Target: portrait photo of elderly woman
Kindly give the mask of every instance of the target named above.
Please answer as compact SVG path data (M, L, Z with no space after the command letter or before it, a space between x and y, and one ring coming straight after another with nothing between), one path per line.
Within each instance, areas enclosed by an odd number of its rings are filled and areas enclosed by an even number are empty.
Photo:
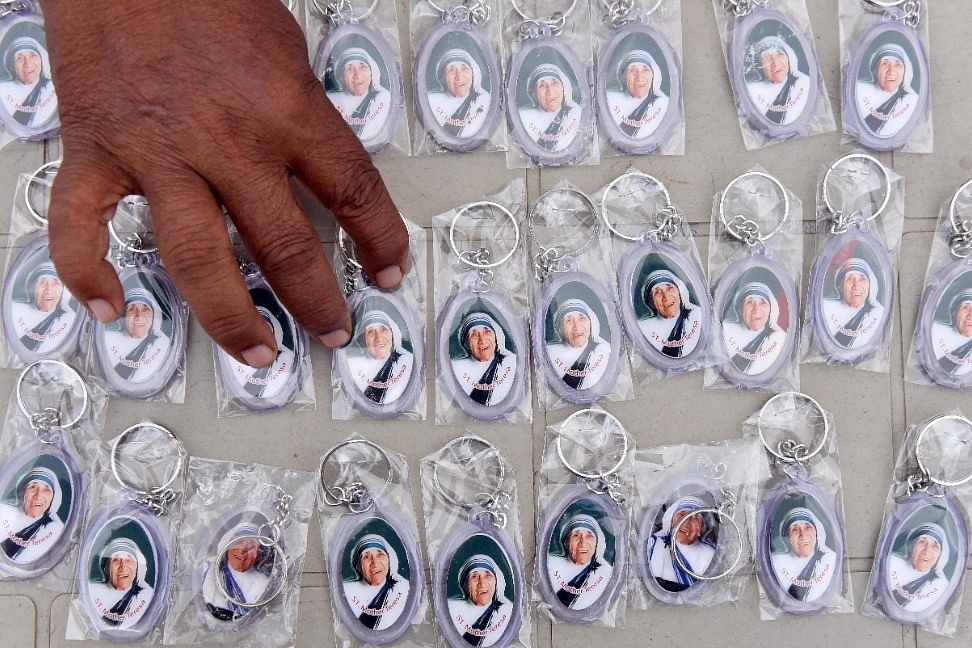
M368 400L377 404L392 404L401 398L410 381L415 364L412 348L411 334L402 316L391 302L383 298L363 300L352 313L353 332L351 341L345 350L347 362L354 388Z
M666 62L642 48L628 49L624 52L620 46L616 50L617 62L609 68L614 72L615 78L607 80L607 93L608 110L612 119L625 136L636 139L643 139L653 135L663 122L669 107L669 96L661 89L669 72L660 68ZM642 38L650 40L649 36L639 34Z
M940 369L953 376L964 376L972 372L972 271L967 271L957 277L943 294L942 298L936 308L934 321L931 327L931 348Z
M239 523L220 536L217 549L225 548L222 554L215 557L208 565L203 579L202 596L208 612L219 621L234 621L256 611L251 605L264 600L274 572L275 549L261 545L259 525L249 523Z
M745 51L745 69L746 91L758 111L772 124L783 125L792 124L802 117L806 110L814 110L808 103L812 94L808 72L808 60L802 46L789 27L776 20L768 19L763 21L750 32Z
M921 69L918 64L918 58L912 45L892 30L876 38L865 53L858 71L855 92L855 108L868 133L879 138L891 138L898 134L912 120L919 105L920 84L927 82L920 78Z
M483 73L484 57L476 42L461 32L452 32L447 39L453 47L432 56L429 61L426 76L426 86L428 102L436 122L449 135L455 138L470 138L478 134L486 122L492 98L489 76Z
M665 592L676 593L684 591L701 581L692 574L705 575L715 557L719 531L717 517L711 514L694 512L713 506L710 497L705 495L683 495L676 498L659 511L647 548L648 570L655 581ZM681 522L677 532L673 534L673 529ZM677 552L680 562L673 557Z
M0 54L3 58L4 67L0 74L0 103L3 109L5 123L19 125L21 132L15 133L22 136L43 132L57 124L57 97L51 78L45 34L42 26L33 22L25 21L9 31L0 44Z
M513 616L513 604L514 596L511 569L500 547L486 535L474 535L463 544L449 568L448 581L449 594L448 601L449 614L454 627L467 645L487 648L495 644L503 635ZM482 553L469 553L476 547L481 549Z
M778 537L770 539L771 554L770 559L776 581L789 597L797 601L806 602L816 601L828 591L834 578L839 578L840 566L835 552L828 544L828 538L835 531L823 522L823 517L812 509L800 496L789 503L785 502L778 507L771 527L778 532Z
M908 612L919 612L941 602L941 598L950 590L949 584L954 575L955 565L951 551L953 529L946 530L947 526L942 519L937 522L916 520L904 527L895 539L888 561L886 586L896 604ZM932 505L924 508L942 511L939 507Z
M149 563L142 548L149 542L143 530L137 540L130 531L137 523L130 521L109 533L101 549L91 556L94 562L87 594L104 624L118 628L127 628L136 624L150 607L154 595L155 565Z
M458 317L453 329L450 344L450 356L453 373L463 392L476 403L485 406L502 403L508 397L515 380L518 360L516 347L501 323L506 321L481 300L476 300Z
M604 594L612 580L616 537L604 510L592 500L583 499L568 507L557 522L548 548L547 575L552 591L561 604L570 609L583 610L596 603Z
M362 531L354 536L346 547L343 565L343 596L356 620L370 630L380 630L392 627L399 619L408 606L411 573L402 541L392 528L382 520L376 519L369 522Z
M683 275L677 270L675 265L667 262L659 255L654 255L657 262L644 265L633 288L639 330L655 350L671 358L680 358L691 354L696 348L703 334L703 313L701 307L692 299L698 299L688 286Z
M350 34L335 44L328 56L322 78L327 96L344 119L362 142L367 143L381 134L392 112L392 97L387 86L388 73L387 64L373 44L359 34Z
M746 273L730 291L722 316L723 338L729 360L739 371L751 376L761 374L772 367L786 346L788 332L784 328L787 320L780 306L791 307L788 303L780 304L778 297L782 288L770 273ZM758 276L761 280L751 281Z
M67 468L60 459L50 455L42 455L28 464L7 486L0 502L0 548L6 557L16 564L30 564L45 556L62 537L72 503L73 494Z
M838 254L838 258L843 256L846 260L832 268L833 280L825 283L824 298L821 302L826 329L838 345L847 349L863 347L882 332L885 315L884 300L884 288L872 268L873 261L863 255L849 257Z
M545 151L553 152L562 151L572 144L583 126L581 122L581 96L576 75L561 54L551 47L536 47L522 64L520 77L516 79L516 107L515 118L520 121L526 133L536 146Z
M575 390L589 389L598 383L605 375L612 352L612 342L603 304L589 288L577 282L568 282L558 290L547 309L545 344L547 357L553 370L566 385Z
M172 305L168 303L164 288L146 273L135 273L122 283L125 297L123 315L113 323L105 326L103 335L104 349L113 372L118 379L130 383L142 383L154 377L161 369L168 359L171 342L172 322Z

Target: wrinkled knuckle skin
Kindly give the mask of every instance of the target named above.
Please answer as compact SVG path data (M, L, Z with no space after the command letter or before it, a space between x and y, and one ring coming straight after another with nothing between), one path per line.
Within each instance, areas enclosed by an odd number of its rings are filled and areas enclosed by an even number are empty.
M292 310L294 316L309 333L314 336L330 332L342 328L350 331L351 320L346 301L341 297L339 292L317 300L301 300L297 307Z
M231 353L238 353L251 346L258 341L254 336L246 335L247 328L252 324L252 315L244 311L239 312L223 311L213 318L200 317L201 312L198 308L193 310L209 335L217 344Z
M162 255L168 270L177 282L196 283L212 283L214 272L213 260L219 256L219 251L212 245L195 238L188 236L180 241L166 245Z
M305 282L307 269L316 255L322 254L319 241L315 238L296 231L290 232L279 232L272 240L264 241L259 249L254 251L258 265L268 277L272 277L274 282L284 290L296 289Z

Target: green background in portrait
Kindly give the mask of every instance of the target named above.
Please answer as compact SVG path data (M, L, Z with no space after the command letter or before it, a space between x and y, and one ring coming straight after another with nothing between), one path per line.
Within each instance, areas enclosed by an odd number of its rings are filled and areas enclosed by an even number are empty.
M5 65L8 50L13 41L21 37L31 37L38 41L45 50L44 56L41 57L46 64L48 58L46 54L46 35L45 30L39 25L33 22L24 20L12 26L0 42L0 55L2 55L0 62L0 82L13 80L14 78ZM45 68L42 73L43 77L50 78L50 70Z
M571 97L574 104L579 105L581 101L579 85L575 72L570 66L562 54L551 46L538 46L525 57L516 82L516 103L518 109L523 110L537 107L530 95L529 79L535 68L542 64L553 64L560 68L567 77L571 91ZM565 91L565 102L567 97Z
M935 321L948 326L952 325L949 307L952 300L958 293L968 289L972 289L972 270L968 270L956 277L944 290L935 310Z
M249 292L254 306L261 306L267 309L280 325L282 332L282 339L281 344L283 348L291 351L295 350L296 345L294 337L294 331L291 325L291 320L280 302L269 288L261 286L257 286L249 289Z
M739 322L735 308L736 297L747 284L754 282L762 283L767 286L777 299L779 310L777 321L778 326L786 333L788 328L788 310L790 306L787 302L779 280L771 271L762 267L754 267L744 272L736 281L730 290L721 317L722 323Z
M506 319L486 301L477 296L471 298L456 311L457 315L449 325L449 349L450 359L454 360L464 358L468 355L461 345L459 339L460 328L465 318L473 312L484 312L495 320L502 329L505 339L505 348L513 354L517 353L515 342L510 334L510 328Z
M358 577L352 563L353 550L360 539L366 535L375 534L383 538L398 557L398 569L397 574L406 579L411 579L411 571L408 559L408 554L400 537L393 527L381 518L371 518L363 523L349 539L343 549L342 564L342 577L345 582L357 581ZM391 570L391 562L388 566Z
M68 468L60 458L50 454L41 454L23 466L4 488L2 502L20 508L22 503L17 496L17 486L20 481L28 472L36 467L42 467L50 469L57 478L60 491L62 495L61 503L56 512L59 519L65 522L68 518L73 500L73 495Z
M843 245L834 256L826 272L823 282L823 295L824 299L839 300L841 296L835 283L835 276L840 267L850 258L861 258L869 265L877 281L877 301L884 307L887 303L887 293L883 275L878 257L869 245L856 240L852 240ZM872 287L871 294L875 294Z
M142 289L147 291L159 306L161 321L158 325L163 334L171 338L173 328L172 307L165 289L153 273L141 271L128 276L122 283L123 290L126 296L131 292L137 289ZM126 331L125 316L124 311L121 316L111 323L105 326L105 331ZM152 329L157 325L153 321Z
M634 50L643 50L649 53L656 63L661 73L661 79L657 86L660 91L666 95L670 95L671 80L667 60L663 51L654 38L645 33L635 32L623 37L613 51L608 65L605 86L607 91L622 92L626 89L622 87L618 74L618 66L623 58Z
M792 48L798 60L797 69L805 75L809 75L809 67L807 55L802 45L791 29L781 22L774 19L766 19L759 22L749 34L746 43L745 63L744 67L746 71L745 78L747 83L757 82L761 80L759 69L762 63L755 58L754 45L766 36L779 36Z
M571 299L579 299L585 303L598 320L599 325L599 337L611 344L611 332L604 306L591 288L581 282L571 281L561 286L556 292L547 309L545 317L545 331L544 338L547 345L560 343L560 338L555 328L554 318L558 310L563 303ZM590 333L594 333L593 325Z
M828 517L824 515L818 502L813 497L797 493L790 493L781 500L774 513L770 528L770 551L774 554L783 554L789 552L789 547L782 537L782 526L783 520L789 512L796 508L802 507L810 510L823 526L826 536L825 546L832 550L834 549L835 532ZM819 533L818 535L818 547L819 545Z
M341 92L343 88L343 74L337 74L333 67L337 61L346 50L357 47L366 51L377 64L380 74L380 85L387 89L389 76L387 64L375 46L369 39L358 33L351 33L339 39L334 45L327 59L323 82L326 93L334 93Z
M103 582L104 578L100 566L101 553L107 545L118 539L124 538L133 542L145 557L146 561L146 567L145 582L151 587L155 587L156 574L155 549L147 532L141 523L132 518L125 516L121 516L110 520L98 533L93 544L94 550L90 555L90 560L88 573L90 582Z
M949 549L949 558L946 564L941 567L946 579L951 581L959 558L956 548L958 544L958 530L955 520L944 507L933 504L926 504L912 513L900 527L900 531L895 537L891 549L891 553L907 561L911 559L907 552L907 537L909 533L922 524L933 523L944 529Z
M33 270L43 263L48 262L52 262L48 245L42 245L32 251L20 266L19 270L16 275L12 278L13 286L11 293L11 298L13 302L27 303L31 303L31 297L28 293L27 283L27 279ZM79 303L72 297L67 301L70 308L76 312L79 310ZM69 294L66 288L64 288L65 293Z
M601 528L605 537L605 545L603 555L608 564L613 566L615 559L615 532L613 522L599 503L591 499L583 498L571 503L558 519L554 527L548 547L548 554L565 557L560 539L563 528L574 515L585 514L594 518Z
M359 329L360 322L365 313L374 310L380 311L397 324L402 336L402 348L411 353L414 351L411 341L411 332L405 322L404 318L395 305L385 297L373 296L365 299L352 311L352 328L353 334L351 342L347 345L347 355L351 357L363 355L366 351L366 346L364 340L364 331Z
M857 81L864 83L872 83L870 65L871 58L883 45L894 44L903 48L909 61L908 65L912 74L911 87L916 93L920 91L923 80L921 67L917 63L919 58L915 49L910 41L901 33L893 28L877 36L864 53L860 67L857 72Z
M644 288L648 275L657 270L662 269L666 270L677 276L685 285L688 291L688 298L691 303L698 306L700 302L695 286L689 281L687 276L680 266L667 256L659 253L650 253L636 267L634 275L635 279L631 288L631 297L637 319L641 320L651 316L643 298L644 294Z
M512 569L504 551L496 541L486 534L475 534L464 541L455 554L448 568L447 581L447 598L452 599L463 599L464 595L458 583L459 572L467 559L476 554L483 554L492 558L503 574L506 584L504 595L507 600L514 601L515 594L512 573Z
M432 50L426 69L426 88L428 92L445 92L446 88L442 86L437 75L438 62L447 51L454 49L462 49L473 59L480 69L481 86L486 93L492 92L488 66L480 46L465 31L455 30L447 33L436 43Z

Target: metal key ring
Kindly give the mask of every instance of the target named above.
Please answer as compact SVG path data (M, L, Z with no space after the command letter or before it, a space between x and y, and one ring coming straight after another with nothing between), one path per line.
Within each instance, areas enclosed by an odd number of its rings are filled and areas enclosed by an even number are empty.
M16 383L15 390L19 407L26 417L34 424L37 418L50 414L51 419L44 419L42 423L51 423L50 428L69 428L81 420L87 411L89 403L89 394L84 381L80 374L72 367L63 361L48 359L42 359L33 362L26 366L20 373ZM26 402L22 389L28 374L37 369L52 366L57 366L67 373L68 377L80 384L83 397L82 404L74 418L66 422L60 421L60 412L49 407L42 412L34 412L30 410ZM49 382L54 382L52 378Z
M863 0L868 4L869 4L878 8L885 9L897 7L904 4L910 0Z
M475 443L483 446L486 451L492 451L496 458L499 471L497 482L491 492L482 490L481 494L488 500L494 500L501 496L509 496L503 489L506 479L506 464L498 450L487 441L471 435L465 435L455 439L444 446L437 452L432 461L432 482L433 486L446 502L462 509L469 510L483 503L478 501L471 503L460 500L443 487L439 479L438 471L440 465L444 460L443 454L462 443Z
M228 592L223 578L218 572L215 579L217 590L232 604L241 608L250 609L264 606L276 597L283 588L286 578L276 578L271 581L259 600L252 602L237 600ZM218 549L216 563L214 567L218 568L220 561L224 560L227 553L234 544L242 540L250 539L256 541L260 546L272 548L275 554L275 562L278 558L282 563L283 574L286 574L289 566L286 555L277 541L265 542L270 539L260 534L246 534L229 539L223 546ZM274 570L276 572L276 561Z
M765 235L753 237L758 241L762 242L767 240L776 234L786 222L790 212L790 201L788 193L782 183L770 174L760 171L748 171L733 179L726 187L720 196L718 208L720 220L728 233L739 240L743 240L727 220L725 208L727 195L730 189L744 179L754 177L767 179L777 187L783 198L783 215L775 228ZM740 215L739 218L746 218Z
M323 7L320 0L312 0L314 6L321 14L329 18L337 17L344 18L353 18L359 21L367 19L376 10L379 0L373 0L366 11L360 15L355 12L350 0L339 0L336 2L327 2Z
M55 160L44 164L34 171L25 183L23 196L25 205L28 212L33 218L45 226L49 223L46 216L42 216L34 206L31 200L31 189L35 184L46 183L50 186L59 169L62 160ZM42 176L51 176L50 180L44 179L42 181Z
M737 566L742 556L743 549L741 532L733 517L721 509L713 507L706 507L691 511L680 519L677 523L672 526L670 531L672 539L669 548L670 552L675 563L686 573L693 578L704 581L714 581L729 575ZM685 563L680 554L676 549L677 535L683 524L693 516L705 514L714 514L721 520L729 521L736 537L738 549L734 558L726 569L717 574L708 576L696 573Z
M182 473L185 465L187 454L182 444L171 431L160 425L149 422L133 424L122 432L113 442L110 454L110 467L115 478L120 485L133 491L139 496L151 495L162 492L169 488ZM120 448L128 436L134 432L144 428L158 429L174 442L177 452L177 459L174 470L164 483L149 490L142 490L126 482L120 475L118 466L119 462L118 457Z
M150 246L142 247L142 242L140 237L134 233L130 235L124 240L119 236L113 225L113 219L108 222L108 228L111 236L121 248L127 252L135 253L150 254L157 252L158 246ZM135 207L148 207L147 199L143 196L133 194L125 197L120 201Z
M557 435L556 446L559 458L565 467L572 473L584 479L592 480L605 478L617 472L622 466L627 454L629 445L628 435L618 419L606 411L588 408L580 410L572 414L560 424L560 430ZM592 425L592 420L596 415L604 419L606 423L613 423L623 440L623 446L620 457L615 465L606 471L590 473L586 473L573 467L565 457L562 446L563 432L574 418L585 415L589 418L581 425L579 431L588 431L597 426Z
M583 203L588 207L593 219L593 225L591 228L591 235L585 243L577 249L572 251L566 252L561 258L569 256L575 257L587 249L596 241L600 227L600 220L598 217L596 207L593 202L586 194L579 190L572 188L554 188L545 192L535 200L528 214L528 228L531 238L542 248L546 249L537 236L534 226L535 217L538 210L538 205L546 198L551 195L559 193L568 194L574 194L580 197Z
M610 193L617 183L623 180L637 178L646 180L658 187L666 202L666 207L672 207L672 203L669 192L663 183L653 176L639 172L626 172L613 180L605 187L601 201L601 216L608 230L618 237L625 240L635 242L642 240L643 236L628 236L620 232L610 221L608 217L607 201Z
M915 455L919 470L927 479L934 483L944 487L957 487L969 481L972 477L972 472L957 480L952 481L941 479L930 474L923 464L921 457L921 443L926 434L935 425L944 421L955 421L963 424L972 430L972 421L964 416L955 414L946 414L937 416L926 422L919 432L915 442Z
M512 257L518 246L520 238L519 226L515 217L509 209L496 202L483 200L466 204L457 211L449 226L449 240L450 248L460 261L472 267L479 269L489 269L494 268L504 263ZM460 252L455 240L455 234L456 226L462 214L477 207L494 207L509 218L513 226L515 237L514 243L508 252L500 259L491 263L479 260L474 256L477 252L467 251Z
M972 187L972 180L968 180L957 189L950 200L949 209L949 218L953 231L960 232L972 230L972 218L964 220L959 220L956 209L958 200L961 194Z
M524 20L528 22L538 22L546 20L549 21L563 23L576 7L578 0L571 0L571 3L567 10L563 12L555 12L550 16L546 18L535 18L527 15L517 4L515 0L510 0L511 5L518 15Z
M323 499L327 505L334 506L347 505L349 509L356 513L365 512L375 505L375 498L385 492L390 486L394 477L394 468L390 457L382 447L375 443L366 439L347 439L332 447L322 458L318 471L318 477L322 490ZM325 470L330 459L341 448L355 444L360 444L375 450L388 466L388 472L385 478L385 483L379 491L373 494L366 491L360 482L354 481L349 487L333 486L327 484L325 480Z
M766 449L775 457L787 463L805 462L820 453L826 445L830 432L830 424L827 413L815 399L801 392L790 391L777 394L770 398L764 405L759 412L757 420L757 430L761 441ZM763 432L764 416L770 404L782 398L799 398L804 400L819 412L824 421L824 430L818 443L810 449L797 441L793 442L791 440L780 442L775 448L768 442ZM789 441L789 447L795 449L789 453L783 452ZM802 446L805 452L798 452Z
M654 4L651 8L643 10L643 15L648 16L658 9L665 0L656 0ZM618 0L600 0L602 6L610 12ZM636 2L633 0L629 0L633 9Z
M841 164L855 159L869 162L880 170L883 178L884 196L879 206L865 221L871 221L878 217L886 208L889 203L891 192L891 179L887 168L878 160L870 155L863 153L850 153L838 159L828 167L821 184L821 190L822 198L826 207L831 214L839 214L842 210L835 209L830 199L829 192L829 181L833 173Z
M491 15L491 10L488 4L483 0L474 0L472 7L468 7L465 0L454 8L446 9L438 4L433 0L427 0L428 4L442 15L449 13L456 16L459 10L465 10L465 14L472 23L477 25L481 25L488 21Z

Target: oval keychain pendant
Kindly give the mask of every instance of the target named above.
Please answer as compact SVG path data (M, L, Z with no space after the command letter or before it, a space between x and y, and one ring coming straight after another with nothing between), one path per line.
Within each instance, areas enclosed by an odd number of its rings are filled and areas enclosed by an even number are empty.
M841 363L854 363L870 357L881 347L892 320L895 282L890 258L884 245L870 230L869 223L878 217L887 205L891 196L890 179L887 170L879 161L865 154L851 154L841 158L832 164L825 175L821 188L822 198L831 216L833 235L819 253L811 270L808 294L810 318L817 342L828 359ZM834 170L844 162L855 159L867 161L883 173L885 193L883 201L871 215L866 217L860 211L847 215L831 205L828 192L828 180Z
M884 14L880 21L865 32L851 50L843 81L843 121L849 130L867 148L880 151L894 150L905 146L915 130L924 120L929 103L931 79L929 59L916 30L920 16L919 2L910 3L915 9L890 7L890 3L873 3L863 0L880 7Z
M812 43L800 26L788 14L760 6L754 2L747 13L739 14L735 18L738 22L733 29L729 60L729 72L738 108L754 129L770 138L782 140L795 136L806 130L814 116L819 96L820 73L819 64Z
M328 98L357 136L368 153L376 154L386 147L395 136L403 110L404 94L400 63L385 38L376 31L358 22L374 11L375 3L359 19L347 2L327 4L327 15L333 26L319 46L313 70L323 85Z
M4 52L5 64L5 73L0 81L0 119L5 130L15 137L27 140L43 140L58 133L60 125L57 107L57 95L51 79L51 67L49 62L44 21L43 17L34 11L33 2L25 0L0 7L0 52Z
M568 10L548 19L534 19L526 16L514 1L512 6L525 22L520 27L521 42L517 47L508 65L506 90L507 118L513 139L528 158L541 167L571 164L585 153L591 138L593 119L591 84L588 71L574 50L558 35L576 4L574 0Z
M34 578L48 571L61 560L70 547L77 533L84 501L84 476L78 456L71 442L69 430L87 415L88 393L79 374L62 362L43 360L32 363L21 372L16 389L19 405L38 439L20 449L0 469L0 575L16 579ZM32 411L23 392L28 377L36 377L41 389L58 378L54 372L64 372L71 383L80 386L81 405L63 422L61 409L46 407L39 411ZM69 401L63 393L55 396L60 405Z
M167 533L158 520L177 495L169 487L183 476L186 454L181 445L168 430L151 422L131 426L115 439L111 453L111 468L115 478L122 488L115 501L98 514L88 525L81 546L77 570L78 596L89 625L104 639L123 642L137 641L153 630L160 619L165 608L170 586L172 563ZM160 433L177 447L177 460L164 483L150 490L141 490L122 479L118 461L120 448L128 437L143 430Z
M614 18L616 29L604 44L599 54L595 80L595 92L598 123L602 132L614 148L628 154L646 154L654 152L666 143L679 119L679 107L682 100L681 71L674 48L660 32L649 25L649 15L660 6L660 1L649 11L634 9Z
M466 152L478 148L488 141L499 122L502 109L502 79L499 60L490 42L479 26L489 18L488 8L476 11L462 5L442 12L442 22L429 32L418 50L413 71L417 113L427 131L439 146L454 152Z
M63 359L72 356L77 349L80 333L87 318L87 312L73 296L64 288L51 260L47 234L40 234L32 240L19 252L9 268L2 298L3 325L8 344L21 361L30 362L43 358Z
M244 270L246 284L255 308L273 331L277 346L277 356L269 366L256 369L234 359L221 348L214 344L217 369L220 374L222 384L229 394L231 400L253 411L263 411L277 409L291 402L300 385L304 371L303 364L308 336L279 301L255 265L249 263Z

